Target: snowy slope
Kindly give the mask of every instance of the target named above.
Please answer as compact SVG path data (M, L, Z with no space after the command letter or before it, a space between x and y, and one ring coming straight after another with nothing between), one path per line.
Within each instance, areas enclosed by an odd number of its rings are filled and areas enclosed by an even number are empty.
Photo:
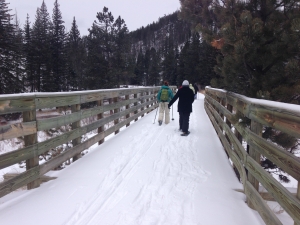
M191 134L187 137L181 137L178 127L177 101L174 105L174 120L167 125L158 126L157 120L154 125L155 110L113 137L91 151L81 159L61 171L52 171L46 175L59 177L57 179L43 184L39 188L29 191L18 191L10 194L0 199L0 225L28 224L57 225L103 225L109 225L113 224L122 225L148 224L191 225L195 224L212 225L224 224L233 225L259 225L264 224L257 213L249 208L245 203L245 195L232 190L243 188L236 178L219 140L204 110L203 103L204 96L199 94L199 99L194 102L190 122L190 128Z

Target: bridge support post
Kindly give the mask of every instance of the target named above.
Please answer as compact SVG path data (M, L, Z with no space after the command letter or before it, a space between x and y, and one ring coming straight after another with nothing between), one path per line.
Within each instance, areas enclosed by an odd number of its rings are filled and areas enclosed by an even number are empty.
M236 167L234 163L233 164L233 169L239 181L240 181L240 175L237 168ZM230 113L234 112L233 111L233 106L229 104L227 104L227 108ZM226 118L226 123L231 130L232 125L230 121L229 122L228 118ZM226 133L225 136L228 142L230 143L230 139ZM235 132L237 132L237 129L235 129ZM239 140L240 142L242 141L240 140Z
M36 110L32 110L32 111L23 112L23 122L27 122L36 121ZM35 133L33 134L24 136L24 139L25 147L28 146L32 145L37 143L37 133ZM39 165L39 156L35 154L35 155L33 158L26 160L26 170L28 170ZM36 188L40 186L39 178L27 184L27 188L28 190Z
M129 95L126 95L125 98L125 100L129 100ZM126 115L126 119L128 119L130 117L130 113ZM126 104L126 110L130 108L130 107L129 103L127 106ZM129 123L125 125L127 126L126 127L130 126L130 123Z
M103 132L104 130L104 126L100 126L98 129L98 134ZM103 118L104 118L103 115L103 113L101 113L97 115L97 119L99 120ZM99 106L103 106L103 100L99 100L98 102L97 100L97 105ZM104 138L102 139L98 142L98 145L100 145L104 142Z
M149 102L151 100L148 98L147 97L146 102ZM146 95L149 96L150 94L150 92L146 92ZM146 108L148 109L149 108L149 104L147 104ZM148 110L147 114L150 113Z
M228 104L227 103L227 108L230 113L232 113L233 109L232 105ZM232 125L230 121L229 122L228 118L226 118L226 123L231 130L231 125ZM230 143L230 139L228 137L226 133L225 136L228 142Z
M242 138L242 136L238 131L236 128L234 131L234 134L237 138L242 145L243 136ZM240 175L237 169L235 167L234 170L239 180L240 180Z
M154 93L155 95L155 91L151 91L150 94L153 94L153 97L150 98L151 101L154 100L155 96ZM155 105L154 101L150 106L151 106ZM153 110L152 109L152 111L153 111Z
M137 106L138 102L137 104L137 98L138 94L134 94L134 97L135 101L134 106ZM136 110L135 109L134 114L137 114L138 112L138 110ZM136 121L139 119L137 118L134 120Z
M75 104L77 105L72 105L71 108L72 113L75 112L76 112L80 111L81 107L81 105L79 104ZM72 140L73 147L81 143L81 137L79 137ZM74 130L80 127L80 121L79 121L72 123L71 128L72 126L72 130ZM79 159L80 157L81 159L81 153L78 154L73 157L73 162Z
M300 199L300 180L298 180L298 184L296 197L299 199ZM295 222L294 221L294 225L300 225L300 224L298 224Z
M252 120L251 121L251 131L255 133L256 134L261 137L262 135L262 125L259 123ZM249 156L252 157L260 166L260 153L250 146L249 149ZM248 173L248 180L259 193L259 183L257 179L250 173ZM247 199L247 203L249 207L255 209L253 204L251 203L250 199Z
M114 110L114 114L119 113L120 112L120 108L115 108ZM114 125L117 125L119 122L119 118L115 120L114 121ZM115 104L118 102L118 97L115 97L113 100ZM119 133L119 129L115 131L115 135Z
M144 96L144 92L141 92L140 97L143 97ZM145 99L141 100L141 104L142 104L146 101L144 100ZM144 109L144 107L142 107L141 110L142 112ZM142 114L141 117L144 117L144 114Z

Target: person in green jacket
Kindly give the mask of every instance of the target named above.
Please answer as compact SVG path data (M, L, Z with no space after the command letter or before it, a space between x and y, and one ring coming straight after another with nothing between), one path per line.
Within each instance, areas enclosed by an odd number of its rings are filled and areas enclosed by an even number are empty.
M164 85L163 85L158 93L157 98L157 99L159 103L159 113L158 122L161 126L164 118L165 116L165 124L168 124L170 121L170 111L168 107L168 104L173 97L174 96L172 91L169 87L169 83L166 81L164 81Z

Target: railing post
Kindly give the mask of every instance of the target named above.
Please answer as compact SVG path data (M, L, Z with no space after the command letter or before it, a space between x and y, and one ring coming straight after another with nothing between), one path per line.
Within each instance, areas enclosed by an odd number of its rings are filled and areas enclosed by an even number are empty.
M228 103L226 109L227 107L228 111L232 113L233 107L229 104ZM230 121L226 118L226 119L225 123L227 124L230 129L231 129L231 125ZM225 132L225 137L230 144L231 144L230 140L226 133ZM223 99L222 104L224 106L225 106L225 102ZM226 154L229 159L229 156L226 150L225 152ZM233 168L235 168L234 164L233 163ZM224 117L222 114L222 118L224 119Z
M137 104L137 98L138 94L134 94L134 97L135 101L134 106L137 106L138 102ZM135 109L134 114L137 114L138 112L138 110L136 110ZM134 120L136 121L139 119L137 118Z
M113 99L111 98L108 99L109 104L112 104L113 103ZM113 110L110 110L110 115L114 114L113 113Z
M300 180L298 180L298 184L296 197L299 199L300 199ZM295 222L294 223L294 224L295 225L300 225Z
M151 91L150 94L154 94L153 95L150 99L151 101L155 99L155 91ZM152 102L150 106L153 106L155 103L156 102Z
M98 134L103 132L104 130L104 124L102 127L101 125L98 129ZM97 105L99 106L103 106L103 100L99 100L98 102L97 100ZM99 120L103 118L103 113L101 113L97 115L97 119ZM102 139L98 142L98 145L100 145L104 142L104 138Z
M150 91L146 92L146 95L149 96L150 95ZM146 102L147 102L151 101L150 100L147 96ZM146 109L147 108L148 109L149 107L149 103L147 103ZM147 114L150 112L148 110Z
M120 113L120 109L119 108L115 108L114 110L114 114L118 113L119 111ZM114 120L114 125L117 125L119 122L119 118ZM118 97L116 97L113 99L114 103L117 103L118 101ZM115 131L115 135L119 133L119 129Z
M234 134L240 143L242 144L243 138L241 134L239 133L237 129L235 129L234 132ZM235 167L234 169L236 174L238 178L239 179L240 179L240 175L237 169ZM238 113L237 111L236 113Z
M80 104L75 104L77 105L71 105L71 109L72 113L80 111L81 107ZM77 121L71 124L72 130L74 130L80 127L80 121ZM72 140L73 147L81 143L81 137L79 137ZM81 153L78 154L73 157L73 162L79 159L80 157L81 159Z
M240 142L241 144L243 139L243 138L241 134L239 133L237 129L235 129L234 133L237 138ZM242 115L243 114L238 111L236 111L237 116L238 115Z
M129 100L129 95L126 95L125 98L125 100ZM126 106L126 110L130 108L130 106L128 103ZM126 115L126 119L128 119L130 117L130 113ZM127 126L126 127L130 126L130 123L129 123L125 125Z
M220 98L220 101L219 101L222 106L225 106L226 103L225 100L226 99ZM224 116L221 112L221 110L219 110L220 117L223 119L224 122ZM221 124L220 123L220 127L223 132L223 128ZM229 142L230 144L230 141Z
M227 109L231 114L233 110L233 109L232 105L228 104L227 105ZM227 117L226 119L226 123L231 130L231 123L228 119ZM229 143L230 143L230 139L228 138L227 133L225 136Z
M251 120L251 131L261 137L262 135L262 125L253 120ZM249 149L249 156L252 157L260 166L260 153L256 151L253 147L250 146ZM259 183L257 179L249 172L248 173L248 180L259 193ZM247 199L247 202L249 207L254 209L254 207L250 200L251 199Z
M144 96L144 92L141 92L140 97L143 97ZM142 104L146 101L144 100L145 99L141 100L141 104ZM142 112L144 109L144 107L142 107L141 110ZM144 117L144 114L142 114L141 117Z
M32 110L32 111L23 112L23 122L27 122L36 121L36 110ZM37 143L37 133L35 133L33 134L24 136L24 139L25 147L28 146L32 145ZM26 160L26 170L28 170L39 165L39 156L37 155L36 154L33 158ZM36 188L40 186L40 183L38 179L27 184L27 188L28 190Z

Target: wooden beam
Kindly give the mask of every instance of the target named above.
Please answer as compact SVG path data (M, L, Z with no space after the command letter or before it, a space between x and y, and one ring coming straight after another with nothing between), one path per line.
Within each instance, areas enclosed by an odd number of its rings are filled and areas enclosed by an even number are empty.
M55 96L54 94L53 98L51 95L43 96L38 97L35 99L36 109L49 108L53 108L55 107L73 105L80 104L80 96L78 95L72 96L74 95L59 96Z
M296 198L300 200L300 180L298 180L298 185L297 189ZM300 223L298 223L295 221L294 220L294 225L300 225Z
M36 151L35 153L34 151L34 155L33 157L26 160L26 170L30 170L31 169L39 166L39 156ZM24 139L25 147L33 145L37 143L37 133L35 133L33 134L24 136ZM29 122L36 121L36 111L34 110L30 111L23 112L23 121L25 122ZM39 187L40 185L39 181L37 180L35 180L27 184L27 188L28 190Z
M80 120L79 120L75 122L74 122L71 124L72 130L76 130L76 129L81 127L80 122ZM79 104L75 104L77 105L72 105L71 108L72 113L75 112L76 112L80 111L81 105ZM72 140L73 147L81 143L81 136L78 137ZM73 162L79 159L80 157L81 159L81 154L78 154L73 157Z
M260 196L265 200L268 201L275 201L276 203L276 200L270 193L263 191L259 191ZM234 189L235 191L243 193L246 192L242 189ZM292 193L290 194L296 197L297 195L297 193L290 192Z
M138 95L136 94L134 94L134 99L137 99ZM135 109L134 114L137 114L138 112L138 110L136 110ZM137 102L136 103L135 101L134 106L137 106ZM134 120L137 121L139 119L137 118Z
M2 169L20 162L31 158L35 157L38 151L38 147L36 143L35 145L26 147L5 153L0 155L0 169Z
M27 184L29 184L36 182L40 176L39 170L40 170L39 166L32 168L22 173L15 177L4 182L0 183L0 197L2 197L18 189L26 185ZM27 187L29 190L28 186Z
M103 106L103 100L101 100L97 101L97 103L98 107L102 108ZM103 113L99 113L97 116L97 120L100 120L104 118ZM104 130L104 125L103 125L99 127L98 130L98 134L103 132ZM106 139L102 138L104 139L99 140L98 145L100 145L105 142L103 141Z
M249 181L246 181L245 186L245 193L252 206L256 209L266 224L282 225L281 221L280 221L274 213L269 207L259 194L256 189L252 185Z
M114 120L114 125L117 125L119 122L120 117L118 117L118 118ZM120 112L120 108L116 108L115 110L114 108L114 114L119 113ZM118 98L119 97L115 97L113 100L115 104L116 103L119 101ZM115 133L115 135L119 133L119 130L116 130Z
M261 137L262 135L262 125L252 120L251 121L251 131L257 135L257 136ZM249 151L249 156L253 158L255 162L256 161L260 166L260 153L254 148L250 146ZM255 188L258 192L259 187L259 183L257 179L250 173L248 173L248 181L252 184L253 188ZM255 209L255 207L252 203L248 197L247 202L249 207Z
M33 134L37 132L37 126L36 121L30 121L32 122L28 122L11 124L0 126L0 141L10 139Z
M52 177L44 175L43 175L38 178L38 179L40 183L48 182L48 181L56 179L58 177ZM18 173L7 173L3 175L4 182L16 177L20 174Z
M34 95L30 97L23 97L20 95L17 96L19 97L13 96L15 97L9 97L11 95L6 95L7 97L4 97L0 96L0 115L12 113L30 111L35 110L35 104Z
M300 200L296 198L284 187L278 182L267 172L253 159L251 157L247 157L247 160L245 165L248 171L268 190L285 211L293 218L295 222L300 223Z
M130 113L126 114L125 118L128 119L130 117ZM130 100L129 99L129 95L126 95L125 98L126 101ZM130 105L128 104L126 104L126 109L127 111L130 107ZM130 123L128 123L127 125L126 123L126 127L130 126ZM148 103L147 106L148 108Z

